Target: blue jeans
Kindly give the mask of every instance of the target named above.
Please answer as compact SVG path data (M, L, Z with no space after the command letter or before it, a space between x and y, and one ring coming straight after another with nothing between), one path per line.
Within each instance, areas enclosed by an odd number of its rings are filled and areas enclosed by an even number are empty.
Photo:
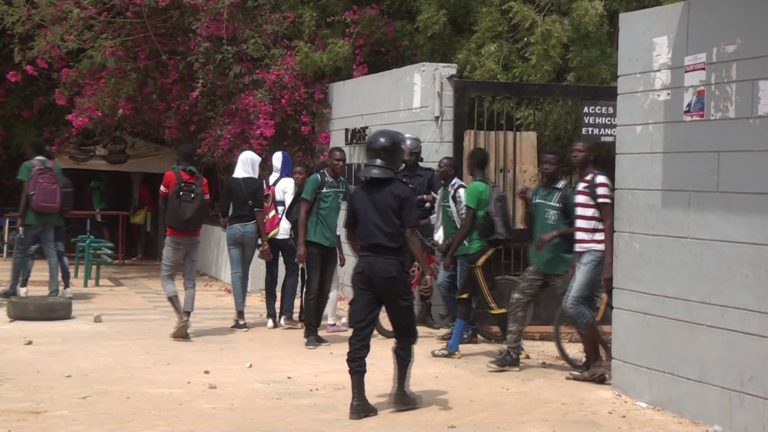
M38 238L44 250L49 268L49 294L57 294L59 290L58 287L58 262L56 249L54 243L54 225L25 225L23 236L19 235L15 240L12 269L11 281L8 287L8 293L15 294L21 277L27 266L28 255L31 248L34 243Z
M70 273L68 265L68 261L65 254L64 237L64 226L54 226L54 241L56 249L57 257L62 276L62 280L65 288L70 288ZM39 237L36 242L29 249L27 265L23 272L21 279L21 285L25 287L28 286L28 282L34 265L35 255L37 248L41 245Z
M456 298L459 288L464 282L467 274L468 266L468 256L464 255L454 257L453 263L450 269L446 271L441 264L439 267L437 283L450 317L450 321L453 325L458 314L458 306ZM474 305L468 323L468 328L472 335L477 335L477 326Z
M279 260L281 254L285 268L285 274L281 288L280 309L280 317L293 318L297 288L299 280L299 267L296 258L297 249L291 238L283 239L274 238L269 240L269 244L272 254L272 260L266 262L266 273L265 284L267 308L267 318L278 319L275 308L277 297L276 292L279 275Z
M601 287L601 279L605 257L605 251L588 251L576 254L574 274L564 298L563 305L565 312L569 315L580 330L584 330L595 324L596 320L595 306Z
M231 269L231 278L233 295L237 312L244 312L246 297L249 281L250 268L258 246L258 231L255 223L241 224L229 226L226 231L227 243Z

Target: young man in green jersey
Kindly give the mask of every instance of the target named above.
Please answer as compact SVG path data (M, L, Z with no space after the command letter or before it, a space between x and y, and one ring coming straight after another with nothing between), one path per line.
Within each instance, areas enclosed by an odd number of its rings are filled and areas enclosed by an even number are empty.
M519 191L518 196L525 204L525 225L532 230L533 240L528 251L529 266L522 274L519 287L512 295L508 310L507 348L498 359L488 363L489 368L495 370L519 370L520 362L519 351L527 312L531 303L535 301L547 287L554 287L561 295L566 282L573 251L573 233L574 203L572 190L561 176L565 158L564 154L558 150L551 149L543 152L540 161L539 169L544 181L534 188L526 187Z

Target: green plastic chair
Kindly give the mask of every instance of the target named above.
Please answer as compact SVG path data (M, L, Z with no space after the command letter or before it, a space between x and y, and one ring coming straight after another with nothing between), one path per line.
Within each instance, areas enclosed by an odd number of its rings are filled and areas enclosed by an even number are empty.
M94 265L96 266L95 281L95 286L100 286L100 270L102 265L109 265L115 263L111 256L115 254L114 250L115 246L111 243L88 235L81 235L71 241L76 244L75 268L74 277L78 279L80 262L83 261L84 267L84 281L83 286L88 288L88 283L92 275L92 269Z

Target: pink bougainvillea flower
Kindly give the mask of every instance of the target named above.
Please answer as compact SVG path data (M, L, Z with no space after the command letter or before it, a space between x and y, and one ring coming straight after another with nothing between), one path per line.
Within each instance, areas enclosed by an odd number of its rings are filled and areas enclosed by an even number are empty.
M33 66L29 65L25 65L27 66L24 66L24 69L29 75L34 76L38 76L38 73Z
M19 82L22 78L22 74L17 71L11 71L7 73L6 78L11 82Z

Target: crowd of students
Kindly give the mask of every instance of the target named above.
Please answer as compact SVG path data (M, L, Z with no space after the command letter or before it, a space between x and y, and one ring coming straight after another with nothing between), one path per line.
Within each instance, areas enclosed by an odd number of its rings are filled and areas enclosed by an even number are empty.
M487 366L494 370L519 369L521 339L527 308L546 287L554 287L563 293L565 311L575 320L590 368L570 379L603 383L610 367L610 345L603 339L595 324L594 301L601 284L612 287L613 188L609 178L594 168L594 146L580 141L572 145L570 158L580 178L573 190L562 177L567 157L559 150L544 150L539 161L542 182L533 188L523 188L516 197L524 202L526 225L535 236L528 252L529 266L522 274L520 287L513 293L508 306L494 303L491 262L501 247L493 241L493 225L499 218L498 190L486 177L488 154L481 148L469 153L466 167L474 180L467 186L460 180L454 158L441 158L436 171L418 165L422 145L416 136L402 136L404 166L391 175L408 185L415 199L414 230L421 238L423 247L434 245L442 261L437 281L452 324L450 331L439 338L448 344L431 352L433 357L460 359L460 344L477 342L472 313L479 302L491 312L507 335L507 348ZM305 347L312 350L330 343L318 333L330 297L331 301L327 332L348 330L335 322L338 281L338 269L347 263L338 223L342 201L350 201L352 190L344 177L346 152L336 146L328 151L327 162L313 173L305 163L293 164L287 151L272 154L272 172L265 180L260 178L261 157L249 150L239 154L233 174L223 185L220 207L221 228L226 231L235 307L232 331L248 331L245 310L251 263L257 255L266 265L267 328L304 328ZM178 164L165 173L160 188L160 205L166 208L166 235L160 273L163 290L178 318L170 337L187 340L194 310L200 231L210 203L209 184L194 164L196 148L184 144L177 149ZM28 143L29 160L22 165L17 178L24 184L18 219L19 235L15 245L11 281L0 297L25 296L34 249L38 244L44 249L49 267L49 296L59 296L58 269L60 264L64 278L64 296L71 297L68 267L63 252L63 219L49 192L51 178L62 177L61 169L52 162L51 149L42 138ZM422 310L414 322L436 328L430 309L431 278L420 292ZM277 287L281 256L285 272L277 308ZM176 282L177 269L182 269L184 298L179 297ZM409 264L422 259L421 255L404 258ZM298 316L294 313L296 296L301 299ZM375 226L376 217L367 216Z

